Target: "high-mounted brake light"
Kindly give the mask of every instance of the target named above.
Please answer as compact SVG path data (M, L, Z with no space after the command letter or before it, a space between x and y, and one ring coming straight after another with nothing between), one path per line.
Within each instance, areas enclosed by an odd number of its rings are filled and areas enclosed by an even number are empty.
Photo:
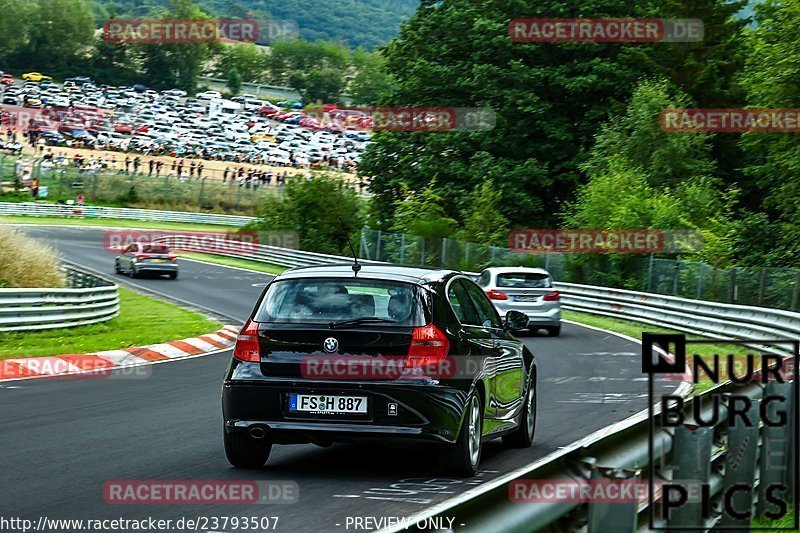
M242 361L255 362L260 362L260 349L258 339L258 323L248 319L239 334L237 338L233 354L235 358Z
M500 291L494 290L488 290L490 291L486 291L487 296L492 300L507 300L508 296L504 293Z
M560 299L560 293L557 291L553 291L544 295L542 298L543 301L559 301Z
M450 345L449 341L446 335L432 324L422 327L417 327L413 329L411 342L407 357L407 364L411 367L423 367L437 364L445 360L448 354Z

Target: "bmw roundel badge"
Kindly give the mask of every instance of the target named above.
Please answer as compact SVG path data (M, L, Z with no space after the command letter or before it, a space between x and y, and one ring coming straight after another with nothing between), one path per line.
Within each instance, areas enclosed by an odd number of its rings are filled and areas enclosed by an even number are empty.
M338 351L339 343L337 339L332 337L328 337L330 338L325 339L323 344L323 348L326 353L332 353Z

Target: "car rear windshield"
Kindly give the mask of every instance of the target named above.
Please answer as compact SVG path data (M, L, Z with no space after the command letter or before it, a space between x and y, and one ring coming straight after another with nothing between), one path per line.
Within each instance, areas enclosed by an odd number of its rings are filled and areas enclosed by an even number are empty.
M144 245L141 251L145 253L162 254L169 254L169 249L167 246L159 245Z
M509 288L552 288L552 283L550 276L546 274L536 273L506 273L497 275L497 286Z
M255 322L288 323L323 323L373 317L387 320L384 322L376 320L375 324L383 326L423 326L428 322L425 310L426 292L416 285L388 280L376 280L364 278L342 279L311 278L307 279L293 279L276 281L270 285L254 318Z

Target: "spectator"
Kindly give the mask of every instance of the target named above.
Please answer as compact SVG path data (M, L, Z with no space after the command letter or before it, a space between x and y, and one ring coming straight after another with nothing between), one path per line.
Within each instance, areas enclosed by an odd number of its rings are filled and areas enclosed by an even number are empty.
M202 179L202 174L204 169L204 165L202 161L199 161L197 167L197 179Z
M38 179L33 178L31 185L31 193L33 198L37 198L38 197L39 187L39 183Z
M130 157L126 155L124 162L125 162L125 170L126 174L130 174L130 169L131 161Z
M159 159L156 163L156 176L160 176L161 170L163 166L163 162L160 160Z
M224 169L223 176L223 183L226 183L230 171L230 167L228 166Z
M148 175L152 177L153 173L155 163L153 159L151 158L148 163L149 168Z
M82 194L78 194L76 201L76 202L79 207L84 205L84 195Z
M134 174L135 176L138 172L139 166L140 168L141 161L140 157L138 155L134 158L133 163L134 170Z

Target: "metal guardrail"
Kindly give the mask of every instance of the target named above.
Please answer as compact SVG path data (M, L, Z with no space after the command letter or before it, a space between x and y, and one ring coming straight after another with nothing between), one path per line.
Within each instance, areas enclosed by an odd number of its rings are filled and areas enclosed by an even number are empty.
M140 209L94 206L85 206L53 204L46 204L30 202L21 203L5 202L0 202L0 216L20 215L46 217L110 219L120 219L146 221L191 223L232 226L243 226L257 219L253 217L230 215Z
M774 309L710 302L656 294L585 285L557 282L555 286L562 295L562 304L565 309L612 317L704 336L709 338L750 340L765 339L800 339L800 313ZM293 267L352 262L350 257L317 253L265 245L241 244L232 241L229 251L215 249L212 253L289 267ZM779 349L769 346L755 346L768 353L782 353ZM381 262L358 259L365 264L386 264ZM191 248L186 251L208 252L199 248ZM477 272L468 274L477 278Z
M591 533L649 531L651 511L653 515L653 526L660 529L681 527L683 531L704 531L718 525L741 531L749 530L750 518L744 519L738 524L726 523L731 517L720 518L722 492L738 483L750 488L746 496L755 502L756 515L761 515L768 505L767 487L774 484L787 486L791 495L794 482L790 468L775 469L774 454L782 453L788 458L797 434L791 423L779 428L727 424L728 405L720 409L717 425L697 427L690 414L695 403L700 402L702 413L697 419L711 420L713 403L701 397L734 393L739 397L754 400L747 412L757 420L760 400L770 395L789 399L792 394L792 383L771 382L766 385L725 384L685 401L688 423L672 428L654 428L651 458L648 453L649 413L645 411L629 420L602 430L534 464L491 481L410 518L410 524L430 524L445 518L461 525L458 530L465 532L502 531L510 533L540 531L584 531ZM554 497L549 501L526 501L522 489L529 481L583 484L599 481L648 482L651 461L672 468L656 468L656 482L701 481L709 486L710 516L703 516L700 501L691 501L672 513L667 521L650 501L615 503L565 501ZM383 531L403 531L402 526ZM660 411L657 406L653 412L655 418ZM429 529L417 526L416 531Z
M774 309L694 300L656 294L593 286L556 282L555 286L562 295L562 304L565 309L618 318L671 329L716 339L738 339L742 340L775 339L795 340L800 338L800 313ZM765 352L778 354L786 352L772 346L756 345L758 349Z
M118 286L112 282L70 267L62 267L70 288L22 288L0 289L0 331L24 331L71 327L107 321L119 315L119 301Z

